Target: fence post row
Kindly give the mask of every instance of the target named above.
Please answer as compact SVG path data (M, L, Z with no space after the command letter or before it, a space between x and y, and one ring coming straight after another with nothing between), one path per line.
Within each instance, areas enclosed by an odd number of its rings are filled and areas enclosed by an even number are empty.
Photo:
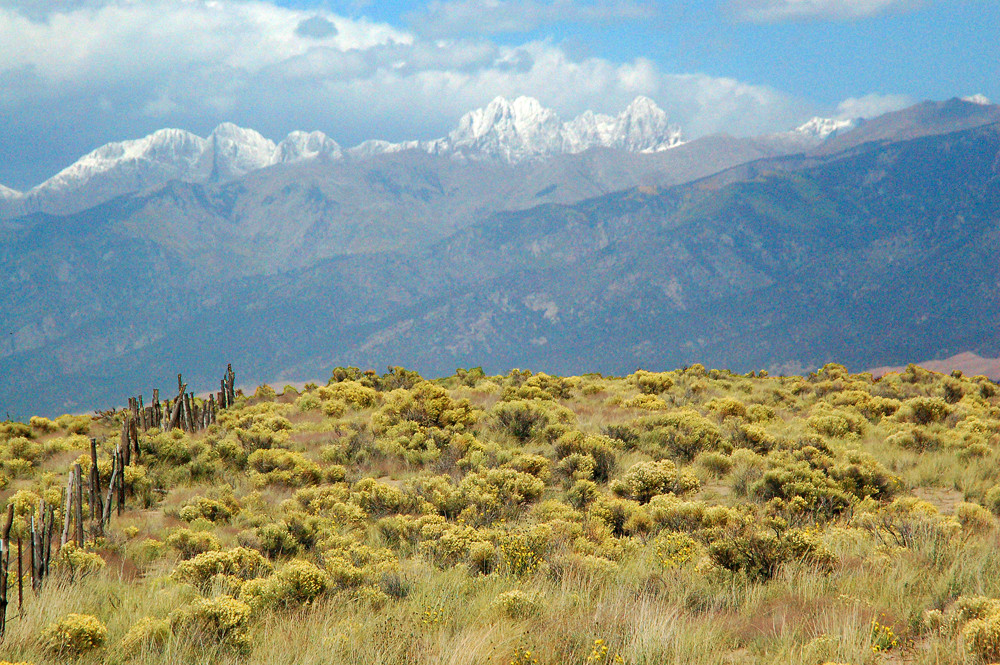
M126 502L125 469L131 465L140 461L139 431L163 427L166 416L168 430L178 427L192 433L205 429L216 422L218 411L235 403L235 374L230 363L220 383L220 392L211 395L199 406L193 392L189 393L182 377L178 373L178 394L173 400L160 400L159 389L153 389L151 404L145 407L142 395L128 398L128 407L121 410L122 422L120 440L111 458L112 468L106 494L101 483L97 439L90 439L90 471L88 481L88 509L91 526L84 532L84 506L83 473L81 465L76 462L69 470L63 501L63 521L57 551L72 541L78 547L84 547L88 531L94 541L103 536L104 530L110 523L113 506L117 502L117 515L121 516ZM35 514L30 515L29 554L29 572L32 589L37 593L50 570L52 543L55 534L56 508L41 500ZM9 503L0 535L0 642L5 634L8 600L8 584L10 564L10 536L14 515L14 505ZM18 534L17 552L18 608L23 606L22 542Z

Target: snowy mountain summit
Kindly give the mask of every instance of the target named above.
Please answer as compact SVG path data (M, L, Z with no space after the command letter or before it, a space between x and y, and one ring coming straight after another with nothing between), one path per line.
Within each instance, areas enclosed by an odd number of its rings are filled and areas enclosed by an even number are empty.
M478 158L491 158L511 162L557 154L573 154L597 147L614 148L632 152L656 152L674 147L682 143L680 130L669 122L665 113L649 98L638 97L616 117L587 111L566 123L561 121L555 111L542 106L538 100L530 97L519 97L512 101L498 96L485 107L465 114L460 120L457 128L446 137L430 144L427 149L432 152Z
M859 120L855 119L842 119L815 117L793 130L796 133L812 139L823 140L846 132L856 128L859 124Z
M11 211L64 213L85 208L126 193L139 191L175 180L196 183L226 182L270 166L316 160L331 162L344 159L363 160L385 154L411 150L461 158L496 160L510 163L568 153L572 154L599 147L634 152L657 152L682 144L680 129L670 123L665 113L650 98L638 97L616 117L587 111L567 123L562 121L554 110L544 107L537 99L521 96L512 101L499 96L484 107L464 114L455 129L443 138L427 141L390 142L372 139L346 151L323 132L294 131L277 144L251 129L223 122L204 138L182 129L162 129L140 139L110 143L97 148L51 178L23 194L0 186L0 198Z

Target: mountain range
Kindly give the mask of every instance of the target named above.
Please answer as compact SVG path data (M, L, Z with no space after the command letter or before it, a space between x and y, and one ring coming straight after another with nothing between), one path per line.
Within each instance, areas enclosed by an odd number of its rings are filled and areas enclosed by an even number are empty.
M293 131L277 144L254 130L223 122L205 138L181 129L161 129L143 138L107 144L92 151L44 182L23 193L0 185L0 218L40 212L63 214L79 211L121 195L159 186L173 180L203 184L228 182L269 167L312 161L332 162L347 161L356 164L380 155L412 151L467 160L484 160L515 164L604 148L636 154L658 153L684 144L680 129L671 123L663 110L647 97L638 97L616 117L587 111L567 122L532 98L522 96L511 101L499 96L486 106L466 113L448 135L434 140L393 142L372 139L346 150L321 131ZM794 131L769 138L772 144L801 147L853 126L855 121L816 118Z
M218 365L234 361L248 382L320 378L338 363L377 367L399 363L433 375L476 364L494 372L524 366L566 373L669 367L696 362L742 370L802 371L834 359L859 369L971 351L997 356L1000 286L988 278L1000 247L996 213L1000 208L1000 107L967 101L930 102L861 123L816 120L785 134L749 139L715 136L684 142L655 105L641 98L616 117L586 113L565 124L531 99L497 101L462 118L457 129L438 141L343 149L321 134L294 133L278 144L228 124L205 139L174 130L99 149L77 163L103 164L56 208L1 220L0 261L9 287L0 292L6 338L0 345L0 407L15 416L101 407L121 400L107 385L142 391L182 370L197 389L213 387Z

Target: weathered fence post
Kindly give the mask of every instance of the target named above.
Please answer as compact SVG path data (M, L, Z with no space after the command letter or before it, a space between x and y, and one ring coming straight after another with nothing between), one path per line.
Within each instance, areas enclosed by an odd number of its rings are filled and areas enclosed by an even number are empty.
M125 502L125 460L123 451L119 448L116 452L116 456L118 460L118 465L121 471L121 479L118 485L117 515L121 516Z
M18 609L19 615L23 610L23 580L22 557L22 540L21 536L18 536L17 543L17 559L18 597Z
M74 473L72 468L69 473L65 497L64 510L64 524L60 542L60 549L65 546L69 539L72 513L74 489L73 485L74 481Z
M100 535L101 531L99 523L103 514L103 510L101 494L100 473L98 466L97 445L96 438L91 438L91 461L90 484L90 505L91 519L94 523L95 535Z
M82 548L84 544L83 511L82 507L83 501L82 472L81 464L77 463L74 468L76 490L75 499L76 539L75 537L77 547Z
M5 633L6 622L8 579L9 557L9 542L10 532L13 522L14 506L11 502L8 506L7 515L0 539L0 640L2 640Z

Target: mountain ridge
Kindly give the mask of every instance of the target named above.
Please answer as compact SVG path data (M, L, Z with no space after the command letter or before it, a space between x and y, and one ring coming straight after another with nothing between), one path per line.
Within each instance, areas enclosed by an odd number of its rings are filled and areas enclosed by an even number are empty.
M321 131L293 131L277 143L252 130L225 121L204 138L182 129L160 129L144 137L106 144L93 150L47 180L23 193L0 186L0 217L8 218L35 212L70 214L126 193L136 192L174 180L198 183L227 182L268 167L311 161L369 160L377 156L413 150L465 160L493 160L512 165L597 149L613 149L635 154L657 153L686 144L681 131L651 99L639 95L616 116L586 111L564 123L553 110L543 107L536 99L522 96L511 100L499 96L484 107L465 113L451 132L441 138L424 141L413 140L397 142L370 140L346 149ZM805 149L844 129L843 124L817 118L794 130L759 140L786 143L794 149Z

